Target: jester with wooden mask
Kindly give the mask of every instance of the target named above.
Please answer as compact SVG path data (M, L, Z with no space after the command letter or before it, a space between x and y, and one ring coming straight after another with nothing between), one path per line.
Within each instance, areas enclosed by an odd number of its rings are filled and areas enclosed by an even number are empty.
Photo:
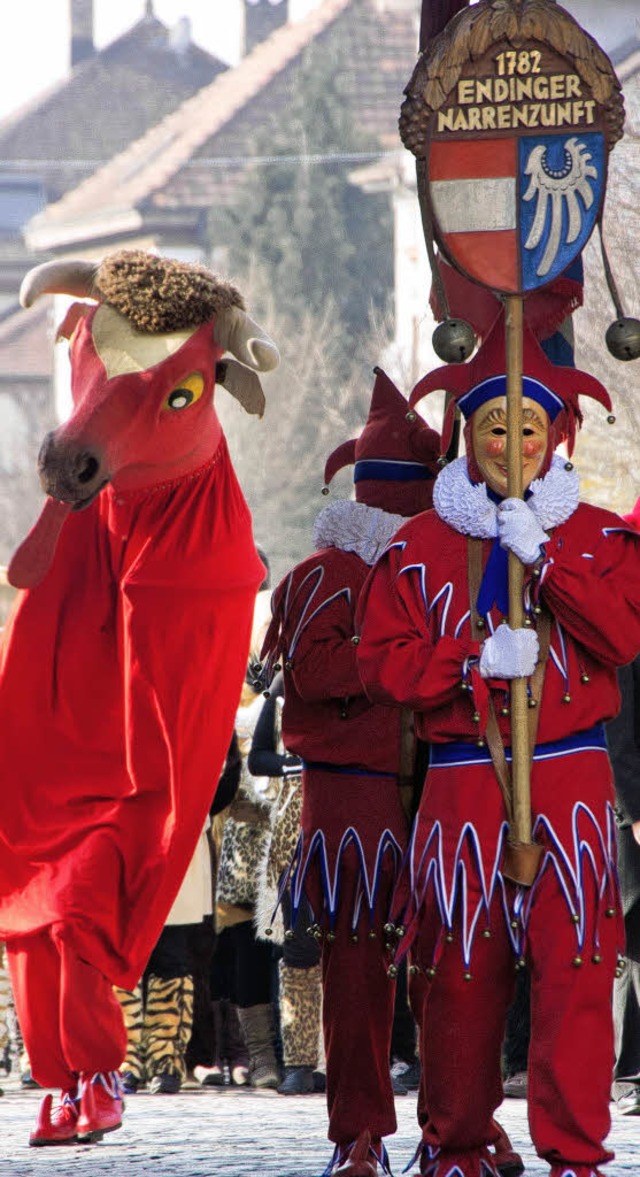
M371 572L358 601L358 670L369 699L411 708L418 737L430 746L430 759L407 858L396 889L391 922L401 929L394 964L407 954L427 990L421 1007L420 1048L423 1076L419 1115L421 1135L411 1177L495 1177L499 1168L489 1150L496 1138L493 1116L502 1099L500 1051L517 968L530 967L532 991L529 1061L529 1115L533 1143L554 1177L600 1177L600 1165L613 1158L607 1144L613 1039L611 993L617 960L619 903L614 848L611 771L603 726L620 708L615 668L629 662L640 648L640 544L638 535L615 513L581 501L578 475L570 460L582 416L577 395L589 395L611 412L609 394L591 375L551 363L527 325L523 343L523 499L508 496L506 470L506 396L504 318L501 312L472 361L428 374L410 395L413 409L427 392L449 392L441 449L448 452L456 407L465 418L466 455L444 464L435 483L432 509L404 523ZM526 679L531 753L532 838L542 846L542 865L532 887L523 894L502 867L508 821L493 750L500 745L508 765L512 742L509 679ZM508 613L508 552L523 562L524 627L500 624ZM584 1075L589 1074L589 1099L585 1099Z

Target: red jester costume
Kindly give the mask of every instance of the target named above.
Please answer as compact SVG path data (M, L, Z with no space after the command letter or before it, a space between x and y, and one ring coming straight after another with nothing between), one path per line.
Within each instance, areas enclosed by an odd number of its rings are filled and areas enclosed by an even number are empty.
M314 529L315 553L297 566L280 584L273 595L273 620L264 645L271 659L282 657L285 693L282 727L285 747L303 759L302 833L290 880L293 922L306 893L322 936L323 1007L330 1137L337 1149L326 1173L352 1175L388 1172L382 1137L395 1131L396 1121L388 1064L395 988L387 976L389 957L383 931L391 893L408 835L407 818L400 799L401 709L370 703L363 693L356 666L355 611L362 586L372 565L405 518L430 505L440 439L422 420L406 421L408 403L383 372L378 370L367 423L358 440L344 443L329 457L324 474L327 484L341 467L354 463L355 501L336 501L319 514Z
M40 519L10 567L10 575L30 588L20 594L6 631L0 673L0 759L6 786L0 795L0 938L6 939L17 1009L34 1076L43 1087L61 1087L63 1100L54 1109L47 1096L30 1142L37 1145L96 1140L120 1124L122 1105L115 1075L125 1052L125 1032L112 985L131 989L142 974L194 851L227 750L246 666L256 592L264 572L253 542L250 514L235 477L213 403L216 367L226 349L257 369L278 362L275 347L225 294L212 315L216 278L199 268L126 251L77 279L40 267L27 283L26 305L44 289L80 292L101 300L99 307L75 306L71 350L73 414L44 444L39 461L43 485L50 495ZM116 308L127 300L113 288L116 278L124 289L137 279L155 313L163 312L163 300L193 303L189 315L146 329ZM239 382L243 365L229 359ZM258 378L245 368L254 395Z
M379 561L360 597L358 666L369 697L379 704L396 702L415 710L417 734L430 744L430 765L393 915L406 926L398 955L411 948L413 965L427 981L421 1021L422 1105L428 1109L416 1158L421 1177L488 1177L496 1172L488 1148L494 1138L493 1115L502 1098L500 1055L506 1013L514 988L515 968L529 966L532 985L532 1040L529 1059L529 1116L533 1142L555 1177L597 1177L597 1166L613 1156L606 1148L613 1053L611 993L620 942L620 915L616 884L612 781L602 725L619 710L615 668L632 660L640 647L640 553L637 536L614 513L579 502L578 478L571 464L552 453L561 439L571 443L580 419L577 391L609 404L605 390L587 375L550 364L528 329L525 333L523 460L527 500L506 499L504 327L501 317L472 362L431 373L414 389L412 404L434 388L450 391L465 417L467 455L444 467L434 486L434 509L405 524ZM492 714L508 762L510 758L509 679L528 678L531 714L538 716L531 779L534 837L542 847L541 865L532 888L518 888L503 875L500 865L508 823L489 748L488 725ZM514 551L525 566L526 627L516 631L501 623L508 608L506 550Z

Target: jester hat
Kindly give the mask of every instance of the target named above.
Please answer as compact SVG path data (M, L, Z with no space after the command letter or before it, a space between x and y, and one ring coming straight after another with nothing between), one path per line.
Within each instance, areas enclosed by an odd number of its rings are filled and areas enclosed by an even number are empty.
M324 476L326 493L331 480L338 471L349 465L354 465L355 501L392 513L408 517L430 508L432 504L433 482L437 474L437 462L440 451L440 436L425 421L414 413L408 413L408 402L381 368L374 368L376 377L367 421L359 438L341 443L326 460Z
M550 434L554 448L562 442L566 443L569 456L573 453L577 430L582 425L583 417L579 403L579 395L585 395L597 400L610 414L612 407L608 392L596 378L573 367L559 366L550 361L525 320L523 331L523 396L538 402L548 415L551 425ZM464 364L443 366L427 374L414 388L409 402L412 409L425 396L436 390L444 390L451 397L445 415L442 438L442 451L446 454L451 441L455 412L458 408L467 422L481 405L496 397L506 396L505 311L501 309L484 342L471 360Z

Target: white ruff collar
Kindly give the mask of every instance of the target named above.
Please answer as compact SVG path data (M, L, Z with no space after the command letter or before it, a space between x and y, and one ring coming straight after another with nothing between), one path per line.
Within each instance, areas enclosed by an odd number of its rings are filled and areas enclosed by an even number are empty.
M313 531L315 549L330 547L357 554L367 565L372 566L384 550L406 518L351 500L338 500L321 511L315 521Z
M436 480L434 490L434 509L441 519L462 534L485 539L497 537L497 505L488 497L486 484L473 484L468 478L466 457L461 457L443 468ZM545 476L532 482L530 487L531 495L526 502L539 523L546 532L566 521L575 511L579 502L579 478L575 469L566 470L566 459L554 454L550 470Z

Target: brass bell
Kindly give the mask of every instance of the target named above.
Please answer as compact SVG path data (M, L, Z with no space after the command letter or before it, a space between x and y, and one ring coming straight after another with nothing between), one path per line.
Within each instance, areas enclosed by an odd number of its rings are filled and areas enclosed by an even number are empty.
M602 959L601 955L596 953L592 957L592 963L597 964L601 963Z
M376 933L373 929L371 930L370 930L368 934L368 938L371 940L375 940L376 938Z
M284 934L284 938L289 941L293 939L294 937L294 933L291 929L287 929Z
M445 937L446 942L451 944L454 940L454 936L452 932L448 932Z
M332 931L329 931L326 937L327 941L332 943L335 942L336 938L336 933Z
M568 704L572 703L571 702L571 695L567 692L563 697L563 703Z
M426 970L426 972L427 976L432 979L436 974L436 969L433 965Z
M437 463L438 468L441 469L445 468L448 464L448 460L446 456L442 456L438 458Z
M565 471L569 472L573 471L574 467L574 465L571 461L567 461L564 466Z
M483 938L487 939L491 938L492 934L491 930L487 928L487 929L483 930L482 934Z
M385 936L390 937L394 936L395 932L395 926L390 923L386 923L383 928L383 933L384 931Z
M395 925L395 933L398 938L402 938L405 934L405 930L404 926L400 925Z
M472 974L468 971L463 974L463 978L466 982L470 982L472 979Z
M583 960L581 956L576 956L573 960L572 962L575 968L576 967L581 967L583 963Z
M329 486L325 485L324 485L321 490L321 494L324 496L328 496L330 494L330 490Z
M469 359L475 349L477 341L473 329L469 323L461 319L447 319L435 329L432 338L432 345L438 358L447 364L457 364L462 363Z
M581 680L580 678L581 683L585 684L585 685L590 683L590 677L586 672L581 675Z
M407 422L411 423L415 422L417 418L417 414L414 410L410 409L406 414L405 418Z
M626 316L622 316L612 323L606 333L606 342L609 352L618 360L624 362L640 358L640 320Z
M612 907L608 907L605 912L605 916L608 918L614 918L616 913L614 908Z
M532 697L529 697L528 702L528 706L531 710L536 708L538 704L536 699Z
M387 976L391 979L395 979L398 974L398 966L391 964L387 971Z
M266 927L268 928L265 928L264 932L267 937L271 937L273 935L273 931L271 927Z

